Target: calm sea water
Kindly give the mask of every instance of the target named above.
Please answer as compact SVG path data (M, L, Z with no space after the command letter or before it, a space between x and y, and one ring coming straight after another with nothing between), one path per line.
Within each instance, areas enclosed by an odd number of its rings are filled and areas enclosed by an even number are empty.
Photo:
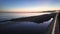
M15 32L24 33L33 34L31 33L40 34L38 33L43 34L45 32L51 22L52 22L53 18L52 18L49 20L45 21L41 23L29 22L30 21L19 22L9 21L0 23L1 24L6 24L8 26L2 25L5 27L1 28L0 27L0 31L4 32L8 32L6 31L11 32ZM16 18L26 17L35 16L47 14L52 14L50 13L0 13L0 21L13 19ZM10 24L9 25L9 23L10 23ZM15 24L12 24L13 23Z
M24 21L24 22L5 22L7 26L4 25L4 28L1 29L0 31L2 30L3 32L7 32L8 31L8 32L17 32L17 33L20 33L20 34L23 33L24 34L24 33L32 34L33 33L34 34L35 33L35 34L43 34L43 33L45 34L44 32L46 32L46 29L47 29L51 22L52 22L53 18L51 18L50 20L38 24L38 23L35 23L35 22ZM15 24L9 24L7 25L7 23L15 23ZM3 23L3 24L5 24Z
M17 18L25 17L36 16L46 14L52 14L50 13L0 13L0 21L12 19Z

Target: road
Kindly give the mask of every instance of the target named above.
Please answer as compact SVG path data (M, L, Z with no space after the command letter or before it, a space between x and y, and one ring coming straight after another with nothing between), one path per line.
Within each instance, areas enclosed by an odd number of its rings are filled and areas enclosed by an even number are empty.
M58 21L59 11L57 11L57 12L54 23L52 31L52 34L59 34L59 22Z

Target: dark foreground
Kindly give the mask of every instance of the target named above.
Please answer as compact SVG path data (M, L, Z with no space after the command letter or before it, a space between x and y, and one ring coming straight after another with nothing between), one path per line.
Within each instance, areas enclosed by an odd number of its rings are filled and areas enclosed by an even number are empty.
M58 22L59 30L59 34L60 34L60 14L59 12L58 18Z
M48 28L54 20L56 13L51 13L53 14L47 14L39 16L29 17L24 18L20 18L9 20L1 21L0 24L0 32L3 33L13 33L18 34L16 33L25 34L45 34L46 33Z

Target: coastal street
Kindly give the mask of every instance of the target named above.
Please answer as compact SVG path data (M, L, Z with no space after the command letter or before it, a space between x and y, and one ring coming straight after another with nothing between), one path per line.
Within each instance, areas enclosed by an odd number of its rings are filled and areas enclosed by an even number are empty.
M60 11L56 11L57 13L55 19L54 26L53 24L52 34L55 34L56 29L55 31L57 25L55 24L57 24L57 20L59 12ZM57 29L58 29L58 28L57 27Z

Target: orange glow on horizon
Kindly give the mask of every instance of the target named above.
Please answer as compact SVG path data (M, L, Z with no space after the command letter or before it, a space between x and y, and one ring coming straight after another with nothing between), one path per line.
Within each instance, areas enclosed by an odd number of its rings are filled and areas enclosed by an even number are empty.
M5 10L3 11L8 11L19 12L38 12L43 11L54 10L60 10L60 8L58 7L49 7L45 6L47 7L39 7L27 8L21 8L13 9Z

